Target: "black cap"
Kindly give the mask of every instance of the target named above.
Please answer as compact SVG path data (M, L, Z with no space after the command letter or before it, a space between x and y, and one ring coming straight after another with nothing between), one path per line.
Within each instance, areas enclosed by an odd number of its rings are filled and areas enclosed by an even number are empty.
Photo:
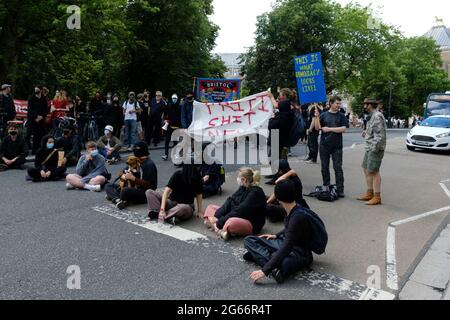
M135 156L140 158L143 157L149 156L149 153L148 146L145 142L141 141L134 145L133 151Z

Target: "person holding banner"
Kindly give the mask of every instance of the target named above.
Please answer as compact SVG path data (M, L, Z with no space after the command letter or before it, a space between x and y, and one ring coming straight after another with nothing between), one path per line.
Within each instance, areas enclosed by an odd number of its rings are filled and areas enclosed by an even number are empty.
M239 187L237 191L230 197L226 201L221 207L214 205L208 206L205 212L204 219L204 224L209 228L217 233L223 240L227 241L232 236L245 236L257 234L261 231L265 223L266 203L266 197L263 190L259 186L260 176L258 171L254 171L249 168L241 168L238 173L237 182Z
M277 108L279 112L269 122L269 130L279 130L279 139L278 143L280 159L285 159L286 161L288 157L289 143L289 136L295 117L294 113L292 109L292 105L291 101L295 99L294 93L289 88L284 88L280 90L280 94L277 102L274 97L270 92L270 97L275 108ZM273 141L271 141L271 147L275 146L274 145Z

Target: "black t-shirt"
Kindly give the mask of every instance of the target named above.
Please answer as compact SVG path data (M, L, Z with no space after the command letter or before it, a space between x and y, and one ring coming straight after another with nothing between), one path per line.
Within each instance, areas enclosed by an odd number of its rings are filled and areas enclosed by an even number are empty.
M187 204L189 205L194 204L194 200L196 196L203 193L202 182L200 175L191 183L189 184L185 182L183 176L182 171L176 171L172 176L167 185L173 191L170 195L169 199L176 202L180 204Z
M339 112L335 113L327 112L321 114L320 119L321 127L337 128L342 127L347 127L348 121L344 114ZM326 132L328 133L322 132L321 145L331 149L339 149L343 147L343 137L342 133Z

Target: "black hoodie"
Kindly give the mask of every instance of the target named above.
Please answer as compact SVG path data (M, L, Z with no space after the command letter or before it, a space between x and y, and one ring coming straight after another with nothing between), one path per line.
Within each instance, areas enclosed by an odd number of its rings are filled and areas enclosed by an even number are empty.
M279 111L274 118L270 120L269 125L270 130L278 129L279 131L280 139L279 144L280 142L280 147L289 147L289 137L291 129L293 125L294 117L294 113L291 108L291 102L288 100L284 100L279 103L278 109Z

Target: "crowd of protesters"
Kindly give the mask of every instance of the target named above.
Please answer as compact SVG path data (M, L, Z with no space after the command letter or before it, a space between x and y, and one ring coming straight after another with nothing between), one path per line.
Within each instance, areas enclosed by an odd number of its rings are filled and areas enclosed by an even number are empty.
M330 164L332 159L338 197L344 197L343 136L349 125L348 117L341 111L341 98L332 96L326 105L312 104L302 108L295 104L295 92L282 88L277 99L270 93L275 110L268 129L280 131L278 171L269 176L269 184L275 185L274 191L266 195L260 185L260 173L250 168L242 168L237 172L236 191L222 204L210 205L204 209L203 199L220 194L224 178L222 165L204 160L200 166L186 160L164 185L164 191L158 192L158 170L150 154L149 145L157 146L165 139L163 160L168 160L172 133L179 128L188 128L193 120L194 92L188 92L182 100L176 93L166 100L160 90L152 97L147 89L141 94L129 93L125 101L121 101L118 95L109 93L104 97L98 92L87 105L78 95L73 101L64 90L57 91L52 102L48 98L48 89L37 86L28 102L28 122L22 135L20 131L23 125L16 121L10 85L4 85L2 95L3 124L8 126L0 148L0 171L23 168L30 149L35 156L34 166L28 169L27 179L34 182L65 180L67 190L106 191L106 199L122 210L131 205L147 204L149 218L175 225L196 216L202 219L204 225L224 240L234 237L245 237L245 260L256 263L262 269L252 273L251 277L255 282L271 274L279 284L302 268L308 267L313 261L314 246L326 232L322 222L312 211L303 197L303 188L299 173L291 168L288 161L290 131L294 124L296 113L301 113L306 119L307 134L304 138L309 146L308 163L314 164L320 159L324 192L329 192L331 187ZM366 150L362 167L367 184L367 192L358 199L369 205L381 205L381 177L379 172L386 145L386 122L383 115L378 109L381 101L366 99L363 104L368 116L365 132ZM133 153L126 159L126 165L115 178L108 172L108 165L119 163L122 147ZM267 220L274 222L284 221L284 229L276 235L260 235ZM84 114L88 114L95 120L96 140L90 139L83 134L90 121ZM51 114L51 128L46 127L47 114ZM68 166L75 166L75 173L67 174Z

